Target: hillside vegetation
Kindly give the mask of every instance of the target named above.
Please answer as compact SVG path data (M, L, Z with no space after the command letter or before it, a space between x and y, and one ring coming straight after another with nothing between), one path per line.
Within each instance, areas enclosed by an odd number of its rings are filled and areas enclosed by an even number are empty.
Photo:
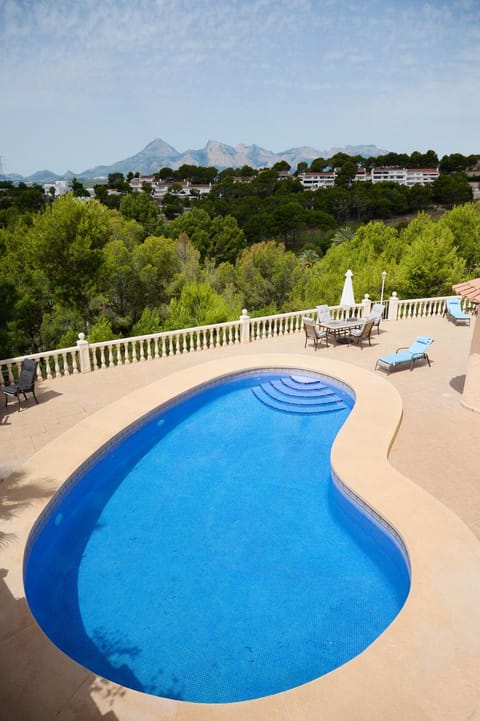
M259 174L255 195L247 202L255 202L257 210L249 216L250 233L237 215L219 207L226 197L208 198L169 221L146 193L125 194L114 209L98 201L67 195L47 203L35 189L4 186L0 201L0 244L3 262L0 267L0 357L6 358L75 344L79 332L85 332L92 342L229 320L238 318L244 307L254 316L299 309L323 303L338 304L346 269L352 268L357 301L367 292L373 298L379 297L382 270L387 272L385 294L395 289L401 297L420 297L450 294L452 284L480 274L480 206L472 201L455 205L434 220L422 209L412 219L393 227L382 220L341 224L328 220L326 211L317 210L316 223L298 230L295 244L288 226L298 209L294 199L307 195L290 188L290 180L285 191L271 175ZM268 209L276 219L277 227L269 226ZM276 204L275 193L289 202Z

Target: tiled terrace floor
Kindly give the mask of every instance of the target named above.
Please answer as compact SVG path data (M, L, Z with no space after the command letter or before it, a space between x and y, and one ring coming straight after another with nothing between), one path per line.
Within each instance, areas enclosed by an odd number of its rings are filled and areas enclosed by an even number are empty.
M472 330L468 327L456 326L439 317L382 323L380 335L373 334L371 347L342 346L314 349L310 346L304 348L303 334L265 340L250 344L186 355L47 381L38 386L39 405L29 400L18 414L14 402L0 412L0 499L28 504L29 498L15 498L15 486L8 477L13 470L21 472L21 465L64 432L97 411L131 393L180 369L191 369L193 378L199 364L215 359L262 354L293 353L307 357L336 359L373 371L377 356L410 344L417 335L426 334L436 338L430 353L432 365L418 364L413 371L403 370L389 374L376 371L400 392L403 403L403 419L389 455L390 463L399 471L451 509L480 540L480 469L478 450L480 435L480 415L464 409L460 402ZM81 694L79 676L76 712L68 711L68 704L59 716L53 704L50 717L44 689L37 689L33 680L37 677L29 666L38 656L38 649L32 647L32 636L17 632L25 613L25 602L9 585L9 573L20 560L7 539L0 551L0 685L0 720L41 721L54 717L69 721L88 719L115 721L117 717L106 703L101 712L91 708L90 694ZM419 713L414 702L403 709L393 709L390 718L420 721L437 719L435 714ZM368 718L355 716L355 705L343 699L343 689L338 692L345 710L344 721L368 721L379 718L374 713ZM469 714L441 716L452 721L480 719L480 685L472 695L479 701ZM154 720L147 710L133 709L128 719ZM61 686L62 669L53 667L49 675L43 674L43 684L58 673L55 687ZM27 704L24 700L26 675L33 679L28 687L31 698ZM162 719L181 719L168 706ZM271 716L272 721L282 721L288 717L279 711ZM15 518L2 527L15 534ZM70 440L64 444L65 455L72 449ZM22 510L19 506L17 523L21 524ZM328 716L318 715L319 721L326 720ZM79 704L84 710L84 714L78 712ZM0 530L3 515L0 507ZM223 718L216 713L211 719Z
M390 460L394 466L448 506L467 523L480 539L480 465L478 451L480 436L480 415L467 410L460 404L472 330L469 326L456 326L440 317L383 322L380 335L374 332L371 347L347 346L304 348L304 333L211 351L195 353L46 381L38 387L39 406L30 399L18 414L14 401L0 411L0 478L4 477L47 443L90 414L128 393L169 375L175 370L192 367L214 358L261 353L277 353L292 352L342 360L373 371L378 355L392 352L399 346L409 345L418 335L427 334L435 338L430 353L432 365L418 364L413 371L401 370L388 374L376 371L400 391L404 405L404 415L400 430L391 449Z

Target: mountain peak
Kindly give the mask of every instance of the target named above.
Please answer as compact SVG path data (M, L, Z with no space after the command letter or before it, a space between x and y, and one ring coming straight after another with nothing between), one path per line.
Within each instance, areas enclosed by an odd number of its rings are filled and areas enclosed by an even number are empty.
M302 146L276 153L255 144L239 144L234 147L216 140L208 140L205 147L199 150L191 149L181 153L160 138L155 138L136 154L113 164L93 167L75 175L80 180L96 180L117 172L125 175L131 172L138 172L143 175L155 174L163 167L177 169L184 164L215 167L220 170L229 167L240 168L246 165L257 169L271 167L278 161L286 160L294 170L300 162L309 162L318 157L330 158L340 150L350 155L377 156L388 152L373 145L353 146L323 150ZM43 182L52 178L59 179L69 177L70 171L63 176L57 176L49 171L43 171L24 179L34 182Z
M146 152L147 153L165 157L178 154L178 151L174 147L170 145L160 138L156 138L146 145L142 152Z

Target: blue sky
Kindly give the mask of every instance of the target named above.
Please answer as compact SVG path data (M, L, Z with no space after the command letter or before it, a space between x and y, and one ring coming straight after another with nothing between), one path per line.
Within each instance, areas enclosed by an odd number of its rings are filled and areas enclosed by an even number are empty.
M305 144L321 150L348 145L372 144L397 152L436 150L439 156L455 152L480 153L480 0L203 0L0 0L0 153L4 172L27 175L45 167L61 174L68 169L78 173L99 164L109 164L136 153L157 136L181 151L202 148L209 139L233 145L254 143L276 152Z

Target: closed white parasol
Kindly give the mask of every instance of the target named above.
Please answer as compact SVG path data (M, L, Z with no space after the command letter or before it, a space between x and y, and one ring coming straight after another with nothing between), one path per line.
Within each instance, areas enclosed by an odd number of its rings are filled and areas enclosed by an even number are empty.
M341 308L350 308L354 306L355 302L352 279L353 275L352 271L348 269L345 274L345 280L343 288L342 293L340 304Z

